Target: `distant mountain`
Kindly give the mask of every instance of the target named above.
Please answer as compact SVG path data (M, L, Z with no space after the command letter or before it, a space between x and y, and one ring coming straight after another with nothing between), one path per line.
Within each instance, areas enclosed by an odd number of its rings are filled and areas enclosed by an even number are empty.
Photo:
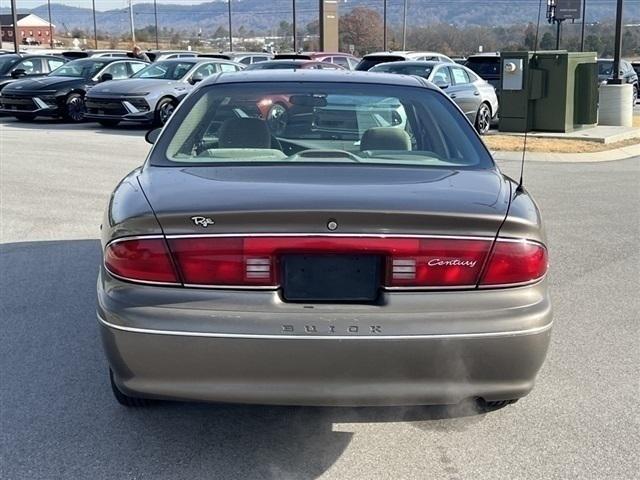
M438 23L472 26L504 26L534 22L537 16L538 0L409 0L407 17L409 26L421 26ZM210 37L219 26L227 28L227 0L215 0L204 4L194 5L158 4L158 27L194 34L201 30L204 38ZM232 5L232 18L234 32L242 26L247 31L266 34L276 31L281 21L291 22L291 0L233 0ZM91 9L73 7L53 2L51 6L53 23L57 26L59 32L69 31L78 28L89 31L93 29L93 19ZM113 34L125 33L129 28L129 13L127 8L96 12L98 31ZM587 22L611 21L615 16L615 0L589 0ZM298 29L318 18L318 0L297 0ZM134 8L135 27L140 28L154 23L153 3L135 3ZM358 5L370 8L378 4L378 11L382 12L382 0L375 2L371 0L350 0L339 4L339 14L345 14ZM388 24L397 27L402 23L402 1L388 1ZM625 22L640 21L640 5L636 2L627 2L625 9ZM23 12L31 12L46 19L48 15L47 6L43 5ZM7 7L0 9L0 13L10 13ZM543 0L543 17L546 4Z

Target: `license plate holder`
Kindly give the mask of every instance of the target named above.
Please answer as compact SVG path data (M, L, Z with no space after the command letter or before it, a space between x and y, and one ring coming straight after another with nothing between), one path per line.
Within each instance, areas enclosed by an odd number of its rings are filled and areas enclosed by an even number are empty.
M373 302L377 299L381 283L382 265L382 259L379 255L325 254L290 254L281 256L282 271L282 294L286 302Z

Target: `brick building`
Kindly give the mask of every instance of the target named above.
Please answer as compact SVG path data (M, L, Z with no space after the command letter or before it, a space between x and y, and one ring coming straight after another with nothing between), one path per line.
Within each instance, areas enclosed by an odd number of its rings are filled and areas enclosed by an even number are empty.
M29 43L47 45L50 43L50 37L55 34L55 25L50 24L49 22L33 14L18 14L18 20L17 24L19 40L21 44ZM0 26L1 38L3 42L13 42L13 20L11 15L0 15Z

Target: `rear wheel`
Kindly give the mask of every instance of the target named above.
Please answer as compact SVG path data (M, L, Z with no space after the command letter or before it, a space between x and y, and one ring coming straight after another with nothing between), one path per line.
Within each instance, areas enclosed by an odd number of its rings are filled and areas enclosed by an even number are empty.
M480 106L476 115L475 126L476 130L482 135L487 133L490 129L491 121L492 116L490 107L485 103L482 103Z
M71 93L67 98L65 102L65 109L64 114L65 118L75 123L81 122L84 120L85 108L84 99L82 95L78 93Z
M103 126L106 127L117 127L115 126L119 125L120 121L118 120L104 119L106 120L98 120L98 123Z
M17 120L22 121L32 121L35 119L35 115L31 114L25 114L14 114L14 116Z
M157 126L163 126L169 119L172 115L177 105L175 100L168 98L164 98L158 102L155 112L155 117L154 124Z
M120 391L115 382L113 373L111 369L109 369L109 374L112 391L115 398L121 405L129 407L142 407L147 406L153 403L151 400L142 398L134 397L129 396Z

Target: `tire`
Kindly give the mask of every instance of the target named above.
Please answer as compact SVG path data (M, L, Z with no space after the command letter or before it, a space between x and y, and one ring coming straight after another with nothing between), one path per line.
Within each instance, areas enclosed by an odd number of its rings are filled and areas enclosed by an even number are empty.
M133 397L127 395L120 391L115 382L113 373L111 369L109 369L110 382L113 394L118 403L124 406L129 407L143 407L151 405L153 401L148 399Z
M638 87L639 86L635 85L633 87L633 99L632 108L635 107L636 104L638 100Z
M159 127L163 126L170 118L174 111L177 106L177 102L173 99L169 98L165 98L160 100L156 106L154 120L154 126Z
M488 104L482 103L479 108L476 117L474 124L477 131L480 135L484 135L489 131L491 124L492 117L491 110Z
M23 113L25 114L14 114L14 116L17 120L27 122L32 121L34 120L36 116L33 114Z
M84 121L85 107L84 102L84 98L81 94L77 93L72 93L67 96L65 101L64 112L64 118L74 123L79 123Z
M286 107L279 103L275 103L277 104L272 105L267 113L266 118L267 123L273 135L278 136L284 134L287 126L288 119L288 115Z
M98 123L104 127L115 127L119 125L120 121L118 120L104 119L106 120L98 120Z

